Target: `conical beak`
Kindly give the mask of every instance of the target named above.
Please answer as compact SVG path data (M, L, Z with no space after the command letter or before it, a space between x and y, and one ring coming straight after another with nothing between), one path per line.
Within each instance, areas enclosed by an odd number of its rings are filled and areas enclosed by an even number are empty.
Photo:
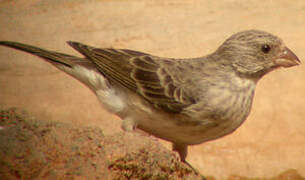
M277 58L275 60L275 64L279 66L286 67L290 67L295 66L301 64L301 61L299 59L289 48L285 47L281 52Z

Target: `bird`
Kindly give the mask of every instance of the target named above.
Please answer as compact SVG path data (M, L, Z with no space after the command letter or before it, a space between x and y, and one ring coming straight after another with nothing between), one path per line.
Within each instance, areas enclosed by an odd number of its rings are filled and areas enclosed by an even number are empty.
M17 42L9 41L0 41L0 45L5 46L30 53L39 57L50 63L60 70L75 78L88 87L97 97L105 109L121 118L123 130L128 131L140 129L156 137L163 139L172 143L172 150L178 152L181 161L186 163L187 151L188 146L195 145L220 138L234 132L246 119L250 112L257 83L265 75L272 71L283 67L287 68L301 64L299 59L284 43L282 39L268 32L252 29L235 33L226 39L215 51L203 56L192 58L166 58L128 49L98 48L77 42L70 41L66 42L84 57L79 57L48 50Z

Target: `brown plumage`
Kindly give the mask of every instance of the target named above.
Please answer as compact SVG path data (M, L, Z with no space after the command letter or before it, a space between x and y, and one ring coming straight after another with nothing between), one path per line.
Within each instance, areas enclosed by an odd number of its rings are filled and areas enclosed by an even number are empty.
M242 124L249 114L254 94L256 84L260 78L269 72L280 67L291 67L299 64L300 62L296 55L285 46L281 39L269 33L256 30L250 30L237 33L228 38L216 51L203 57L188 59L181 59L163 58L140 52L124 49L99 49L75 42L67 43L86 57L80 58L60 53L54 52L15 42L1 41L0 44L31 53L43 58L58 68L79 80L90 88L97 96L106 109L116 114L123 119L123 128L128 131L137 127L153 135L173 143L173 149L177 151L184 162L187 154L187 146L215 139L231 133Z

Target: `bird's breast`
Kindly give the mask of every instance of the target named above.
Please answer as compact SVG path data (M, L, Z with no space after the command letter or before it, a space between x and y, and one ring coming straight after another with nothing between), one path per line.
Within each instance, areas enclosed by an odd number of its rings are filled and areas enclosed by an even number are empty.
M207 105L210 111L210 116L207 118L211 121L216 125L210 127L209 129L203 128L204 130L200 132L204 137L205 141L215 139L231 133L235 130L245 121L249 114L251 109L254 93L255 87L255 83L250 81L246 81L242 82L231 82L236 84L225 87L224 86L214 87L209 91L207 96L209 97Z
M138 127L147 132L163 139L173 142L191 145L194 144L199 144L211 140L216 139L231 133L235 130L242 124L249 114L254 93L255 85L251 83L244 83L239 89L225 88L222 86L212 88L205 93L209 98L206 99L205 103L197 108L192 109L191 116L177 116L159 112L149 113L144 113L138 116ZM191 117L194 119L189 119Z

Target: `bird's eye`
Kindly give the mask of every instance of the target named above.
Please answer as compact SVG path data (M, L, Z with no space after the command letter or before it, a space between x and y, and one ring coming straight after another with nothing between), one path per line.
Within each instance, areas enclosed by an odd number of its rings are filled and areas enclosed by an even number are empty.
M261 52L268 53L271 49L271 48L268 44L264 44L261 49L263 51Z

